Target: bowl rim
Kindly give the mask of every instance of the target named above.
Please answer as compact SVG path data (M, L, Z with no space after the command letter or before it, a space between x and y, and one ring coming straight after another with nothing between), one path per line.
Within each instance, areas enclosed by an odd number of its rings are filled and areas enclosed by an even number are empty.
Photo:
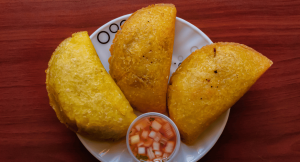
M129 154L136 160L134 161L140 162L133 154L130 148L129 143L129 134L131 129L137 121L138 121L143 118L151 116L155 116L163 118L167 120L172 126L176 134L176 145L173 152L172 153L167 161L172 161L174 159L178 152L180 147L181 139L179 131L175 123L167 116L163 114L155 112L147 112L149 113L145 113L137 117L130 125L127 131L126 138L126 144Z

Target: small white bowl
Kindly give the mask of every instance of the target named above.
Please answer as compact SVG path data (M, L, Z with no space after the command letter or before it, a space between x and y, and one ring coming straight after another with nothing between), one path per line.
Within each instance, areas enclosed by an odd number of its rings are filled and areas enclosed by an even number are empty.
M180 134L177 127L173 121L168 117L167 116L160 113L152 112L148 112L150 113L146 113L139 116L132 122L127 132L126 137L126 142L127 148L130 154L135 160L135 161L139 162L139 161L133 154L130 148L129 143L129 135L130 131L134 124L142 118L150 116L155 116L163 118L167 120L172 126L175 131L176 135L176 145L174 150L170 156L169 155L168 161L172 161L172 160L176 155L180 147L180 142L181 144L180 138Z

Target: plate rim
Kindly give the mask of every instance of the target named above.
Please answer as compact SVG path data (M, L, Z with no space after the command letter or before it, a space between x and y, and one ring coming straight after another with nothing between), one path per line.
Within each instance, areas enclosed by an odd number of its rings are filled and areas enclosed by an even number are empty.
M221 136L223 132L228 121L229 116L230 112L230 109L229 109L222 114L226 113L225 115L226 121L223 123L222 124L221 128L220 133L217 138L214 139L210 144L208 149L197 156L192 160L197 161L199 160L207 154L213 147ZM213 43L207 35L198 28L192 24L185 20L179 17L176 17L176 21L180 21L194 30L198 33L203 37L211 44ZM127 18L133 14L131 13L116 18L108 22L101 26L90 35L90 39L91 39L96 36L97 38L97 34L104 28L108 25L123 18ZM89 152L97 159L102 162L107 162L107 161L98 156L87 144L80 135L76 133L76 134L80 141Z

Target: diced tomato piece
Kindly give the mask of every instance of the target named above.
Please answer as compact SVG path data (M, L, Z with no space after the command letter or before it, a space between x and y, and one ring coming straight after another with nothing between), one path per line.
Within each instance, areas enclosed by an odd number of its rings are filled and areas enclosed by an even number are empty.
M129 134L130 135L134 135L136 131L136 129L134 128L132 128Z
M135 149L136 149L136 145L131 145L131 147L130 147L132 151L132 152L136 152Z
M146 140L145 138L144 146L146 147L150 147L153 143L153 139L149 138L147 138Z
M155 120L154 120L151 125L151 126L154 130L159 131L162 126L160 123Z
M136 145L139 147L143 146L144 144L145 143L141 141Z

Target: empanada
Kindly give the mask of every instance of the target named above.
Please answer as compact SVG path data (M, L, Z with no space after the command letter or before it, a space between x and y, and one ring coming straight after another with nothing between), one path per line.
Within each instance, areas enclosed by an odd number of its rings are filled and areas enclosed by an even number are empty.
M121 91L110 76L106 71L101 62L87 33L88 32L79 32L72 35L72 37L65 39L57 48L53 54L48 64L48 68L46 71L46 86L50 100L50 104L55 111L57 116L60 121L73 131L89 138L98 140L105 139L115 140L125 136L128 128L131 123L136 117L131 106Z
M170 79L170 84L168 88L168 106L170 117L176 124L181 134L182 140L188 144L193 144L202 132L224 112L236 103L248 90L265 71L272 65L272 61L256 51L244 45L233 43L214 43L197 50L185 59Z
M122 26L122 30L118 31L114 39L110 49L111 55L109 59L110 68L109 72L126 97L134 108L142 112L159 112L164 113L166 110L166 96L169 76L173 50L175 26L176 14L176 9L174 5L168 4L157 4L139 10L132 14Z

